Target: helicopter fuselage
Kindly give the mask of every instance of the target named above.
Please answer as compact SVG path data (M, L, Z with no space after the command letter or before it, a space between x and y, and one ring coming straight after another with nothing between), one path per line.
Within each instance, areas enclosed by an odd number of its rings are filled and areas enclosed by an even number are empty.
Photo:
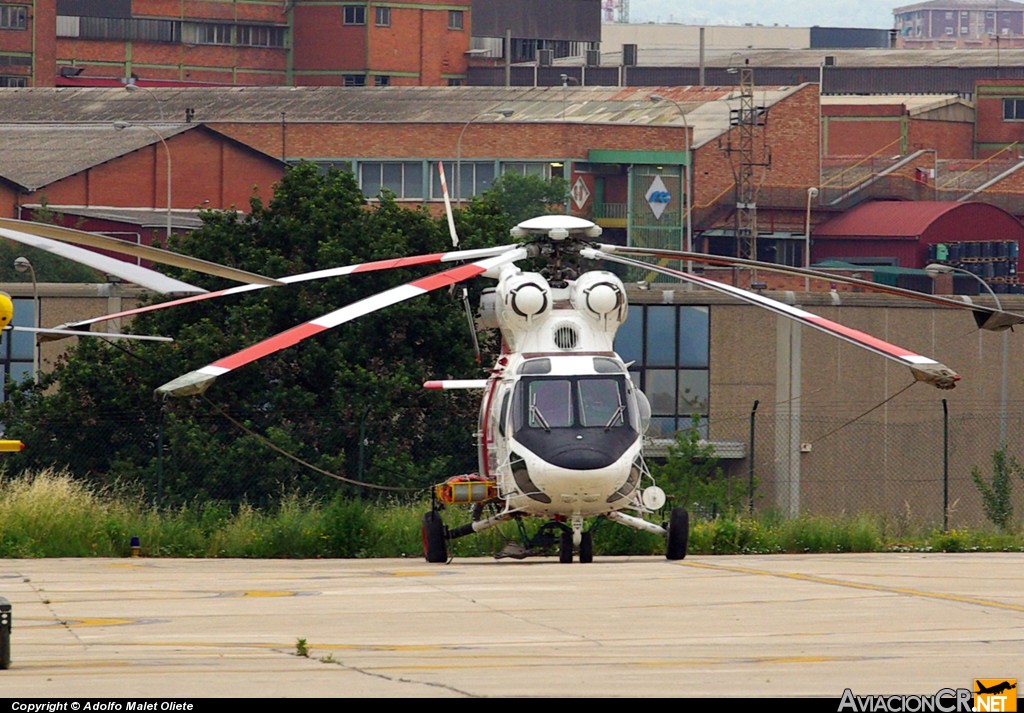
M500 274L497 288L484 294L481 306L481 326L499 328L505 349L486 383L479 424L479 474L495 484L505 512L559 518L590 517L629 507L642 507L637 493L644 467L641 452L650 411L646 399L634 385L625 364L612 348L615 334L628 310L623 284L612 272L592 271L553 287L543 276L509 267Z

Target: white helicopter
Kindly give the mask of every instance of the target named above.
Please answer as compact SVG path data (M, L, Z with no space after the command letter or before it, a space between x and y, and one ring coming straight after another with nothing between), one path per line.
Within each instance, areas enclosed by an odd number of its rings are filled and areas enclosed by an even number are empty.
M494 278L498 284L482 296L479 326L501 330L502 352L486 379L431 381L424 385L432 389L476 389L482 391L478 436L479 472L455 477L433 488L433 505L421 523L424 555L428 562L448 561L448 541L507 522L539 517L546 522L520 554L527 555L532 544L557 544L560 562L593 561L592 525L602 519L666 537L666 558L676 560L686 557L689 525L685 507L672 508L665 523L652 521L667 503L665 493L654 482L642 454L651 408L613 347L616 330L626 319L628 307L623 282L610 271L584 269L585 262L604 261L639 267L730 295L855 344L909 367L915 379L943 389L953 388L959 376L943 364L863 333L766 297L676 269L639 261L625 255L664 257L743 266L850 282L974 312L980 328L999 330L1024 322L1023 316L954 300L796 268L686 252L597 244L602 229L590 221L567 215L547 215L522 222L511 230L511 245L404 257L272 279L249 275L246 284L63 325L61 329L88 330L92 324L194 301L316 279L409 266L457 262L457 266L380 293L328 313L177 378L157 388L159 395L185 396L203 393L217 378L262 357L377 310L476 277ZM458 504L472 505L473 515L469 523L449 530L440 516L441 507ZM543 258L547 265L538 272L525 272L515 264L528 258ZM46 226L50 238L74 242L77 231ZM457 239L449 207L449 224L456 247Z

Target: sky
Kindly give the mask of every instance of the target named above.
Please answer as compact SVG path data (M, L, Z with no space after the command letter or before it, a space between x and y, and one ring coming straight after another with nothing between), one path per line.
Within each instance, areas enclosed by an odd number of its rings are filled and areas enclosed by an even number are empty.
M638 0L630 0L630 22L635 23L650 22L715 25L741 25L750 23L770 26L776 24L794 27L807 27L815 25L826 27L850 27L889 28L893 26L893 8L913 4L912 0L857 0L853 2L838 2L834 0L778 0L774 2L761 0Z

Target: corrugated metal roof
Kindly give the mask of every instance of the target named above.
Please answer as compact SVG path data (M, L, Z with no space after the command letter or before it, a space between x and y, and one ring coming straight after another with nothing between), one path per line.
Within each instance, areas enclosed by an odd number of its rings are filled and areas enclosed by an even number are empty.
M901 67L917 67L1018 66L1024 63L1024 49L992 47L954 50L942 49L889 49L869 48L847 49L830 48L742 49L708 49L705 53L705 65L708 69L726 67L736 64L738 60L747 61L755 70L755 78L759 69L775 67L805 67L814 70L816 76L817 70L824 62L826 56L834 58L835 66L852 68ZM639 56L643 66L697 66L700 58L696 46L643 46ZM602 53L602 65L616 65L621 63L621 49ZM574 58L566 64L579 64L581 60ZM833 67L827 66L825 72L831 71Z
M101 220L106 220L125 223L145 228L163 228L166 224L167 210L158 208L137 208L94 206L71 206L47 204L46 208L61 214ZM172 225L176 228L195 230L203 225L199 209L171 209ZM23 208L30 209L43 208L42 204L24 204Z
M464 123L469 122L543 122L558 121L637 125L681 123L678 110L670 104L649 102L650 95L663 94L679 102L685 112L738 99L736 87L563 87L405 87L363 88L316 87L217 87L152 88L144 92L104 88L40 88L0 89L0 123L150 121L184 118L190 108L194 122L312 122L335 123L370 122ZM796 86L757 87L758 99L770 105L795 92ZM486 113L505 108L514 110L512 118L506 118Z
M854 106L901 105L905 107L912 116L957 104L973 108L972 102L967 101L954 94L932 94L928 95L910 94L896 94L894 95L822 95L821 100L822 106Z
M121 130L115 129L112 123L94 124L59 123L55 124L0 124L0 176L30 191L34 190L97 165L160 141L154 131L165 139L199 127L190 124L129 126Z
M852 236L914 239L923 234L931 224L945 214L978 204L936 201L871 201L858 205L812 230L812 237L848 237ZM990 206L994 211L1000 209Z
M730 110L739 107L738 87L567 87L411 87L363 88L311 87L156 88L133 92L115 88L55 88L0 89L0 124L28 124L38 122L157 122L163 117L185 117L186 109L192 110L192 121L209 123L344 123L389 122L465 124L469 122L484 123L561 122L648 126L681 126L686 122L692 129L695 149L730 130ZM0 176L7 177L6 169L37 186L53 178L57 166L33 167L43 175L31 176L32 166L26 163L17 170L0 168ZM800 86L757 87L758 104L770 106L793 94ZM98 140L94 148L110 151L114 145ZM661 95L673 101L651 102L652 95ZM495 112L500 109L511 109L513 114L506 118ZM106 158L94 153L98 163L120 154L114 151ZM121 154L144 145L125 145ZM0 148L8 143L0 133ZM76 149L67 142L64 148Z

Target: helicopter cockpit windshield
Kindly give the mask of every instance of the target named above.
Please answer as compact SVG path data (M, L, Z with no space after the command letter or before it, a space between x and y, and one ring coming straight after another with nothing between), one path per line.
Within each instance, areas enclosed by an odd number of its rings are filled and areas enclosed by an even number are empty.
M525 378L517 386L514 401L514 429L517 433L523 428L549 431L553 429L600 429L607 430L631 427L625 394L625 377L621 375L568 376Z

